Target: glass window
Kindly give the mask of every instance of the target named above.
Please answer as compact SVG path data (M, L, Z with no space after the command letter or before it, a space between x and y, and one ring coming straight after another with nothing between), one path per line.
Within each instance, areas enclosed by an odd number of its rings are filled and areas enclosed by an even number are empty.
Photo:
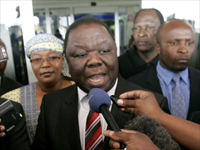
M9 60L8 58L6 69L4 73L5 73L5 75L15 80L24 85L28 84L28 79L26 65L23 36L20 9L19 3L15 2L1 1L1 8L0 12L1 16L0 15L1 20L0 25L1 34L0 36L2 40L5 44L7 49Z
M46 33L46 23L45 14L45 10L44 9L40 9L38 10L34 10L34 22L35 32L36 34L41 33Z
M55 9L51 9L49 10L50 12L51 28L51 33L54 34L54 35L62 40L65 38L65 34L67 29L69 25L70 20L69 9L67 8L59 8Z

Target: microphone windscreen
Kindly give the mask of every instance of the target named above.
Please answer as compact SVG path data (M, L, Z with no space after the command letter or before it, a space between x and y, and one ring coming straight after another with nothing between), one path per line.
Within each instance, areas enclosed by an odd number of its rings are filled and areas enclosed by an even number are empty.
M155 120L147 116L143 115L143 116L136 117L129 121L125 126L126 129L138 131L147 135L152 141L156 146L163 150L181 150L181 149L178 143L172 139L171 135L167 132L165 128L162 126Z
M106 105L109 109L111 102L111 100L108 94L103 90L99 88L95 88L91 89L88 95L89 103L91 109L95 112L100 113L100 106L102 105Z

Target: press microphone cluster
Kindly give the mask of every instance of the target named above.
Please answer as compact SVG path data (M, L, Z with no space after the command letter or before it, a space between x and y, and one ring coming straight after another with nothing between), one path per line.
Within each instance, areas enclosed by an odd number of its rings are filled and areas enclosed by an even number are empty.
M103 113L102 114L111 130L116 131L116 132L121 131L114 119L112 115L109 110L109 108L111 104L111 100L109 96L104 90L98 88L94 88L92 89L91 89L88 95L90 108L95 112L99 113ZM123 143L121 143L121 147L122 149L126 147Z
M126 129L138 131L145 134L151 139L154 144L162 150L181 150L181 149L178 143L172 139L171 135L168 133L166 129L162 126L155 120L145 115L141 115L143 116L136 117L126 123L125 127Z

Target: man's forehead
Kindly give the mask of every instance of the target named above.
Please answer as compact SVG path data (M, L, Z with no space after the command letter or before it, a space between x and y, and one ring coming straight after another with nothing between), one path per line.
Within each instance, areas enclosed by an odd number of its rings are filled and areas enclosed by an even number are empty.
M87 29L100 30L106 30L104 31L108 32L104 26L96 23L91 23L89 24L82 24L80 25L76 28L71 31L70 34L77 31L78 30L82 30L83 31Z
M69 40L76 41L80 38L84 38L86 41L86 39L91 40L101 40L99 41L104 40L110 38L112 38L108 31L107 30L103 25L98 25L100 24L91 23L93 24L83 24L76 28L71 31L69 35ZM91 31L88 31L89 30ZM101 39L102 38L104 39Z
M163 30L165 30L165 32L176 31L183 31L184 30L189 32L194 33L194 32L191 26L185 22L181 21L173 21L171 22L170 22L164 25Z

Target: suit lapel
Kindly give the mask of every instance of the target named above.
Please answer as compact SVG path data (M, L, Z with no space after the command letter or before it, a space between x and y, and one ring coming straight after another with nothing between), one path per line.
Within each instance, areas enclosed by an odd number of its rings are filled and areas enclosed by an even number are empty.
M156 67L156 66L153 67L148 70L146 81L148 84L148 88L146 89L153 89L154 92L158 93L163 94L162 91L159 81L157 74Z
M61 106L61 118L63 121L64 127L65 133L66 131L66 136L69 142L71 149L81 150L80 136L79 132L78 115L78 98L77 87L78 86L74 85L70 87L70 90L68 90L68 95L65 99L65 103L64 101L62 108Z
M189 71L190 87L190 101L188 115L187 119L188 117L189 119L189 115L190 116L192 112L199 110L200 110L200 91L199 93L200 85L200 74L199 72L195 72L195 70L193 68L189 67Z
M113 104L111 111L111 113L116 122L120 129L123 129L125 124L127 121L132 119L133 117L133 115L126 113L123 112L117 107ZM119 75L117 88L116 89L115 96L118 97L119 97L119 95L131 89L127 88L130 87L126 84L129 83L125 80ZM108 145L110 139L106 137L104 140L103 147L102 149L105 150L110 150L109 146ZM110 129L109 127L106 129Z
M133 116L133 115L126 113L122 112L117 106L113 105L111 112L112 114L115 119L115 120L120 128L123 128L125 123L126 122L134 117ZM130 82L129 82L124 79L119 75L118 79L118 83L115 94L116 97L120 97L118 96L125 92L136 89L137 87L134 88L132 83L131 82L131 87L129 86L130 84Z

